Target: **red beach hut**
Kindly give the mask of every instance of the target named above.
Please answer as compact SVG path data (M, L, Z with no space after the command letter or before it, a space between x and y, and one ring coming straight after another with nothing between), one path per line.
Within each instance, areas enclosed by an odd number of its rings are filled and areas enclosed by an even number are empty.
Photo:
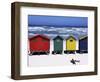
M50 40L47 36L41 35L35 35L37 36L33 36L33 37L29 39L29 43L30 49L31 54L35 55L48 54L50 50Z

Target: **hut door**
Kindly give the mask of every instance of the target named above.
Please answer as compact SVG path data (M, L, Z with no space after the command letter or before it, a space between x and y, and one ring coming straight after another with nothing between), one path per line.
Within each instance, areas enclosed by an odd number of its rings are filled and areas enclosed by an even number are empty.
M70 39L66 41L66 46L67 50L76 50L76 41L74 39Z
M63 49L63 45L62 40L58 39L54 41L54 51L61 51Z

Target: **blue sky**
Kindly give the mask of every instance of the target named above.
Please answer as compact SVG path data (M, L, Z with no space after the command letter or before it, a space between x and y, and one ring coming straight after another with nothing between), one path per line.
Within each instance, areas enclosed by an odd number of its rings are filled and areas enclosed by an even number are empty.
M73 36L77 38L76 39L81 36L86 35L87 35L88 31L87 25L88 21L88 18L86 17L69 17L53 16L41 16L29 15L28 18L28 33L29 37L31 37L38 34L43 34L49 36L51 38L53 38L57 36L58 35L63 36L61 37L66 38L71 35L75 35Z
M71 17L67 16L69 17L65 16L47 16L33 15L29 15L28 18L28 26L49 26L62 27L74 27L72 26L77 27L85 27L86 29L88 22L88 18L86 17Z

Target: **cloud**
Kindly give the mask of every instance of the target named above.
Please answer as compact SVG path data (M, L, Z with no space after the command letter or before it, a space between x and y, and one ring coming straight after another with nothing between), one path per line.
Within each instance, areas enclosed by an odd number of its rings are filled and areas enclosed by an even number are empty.
M56 35L60 35L64 37L65 37L71 34L76 36L77 37L81 35L87 35L88 31L88 28L85 28L81 27L83 28L79 27L81 28L73 27L53 27L41 26L37 27L39 26L35 26L33 27L29 27L28 30L29 36L31 36L35 34L45 34L51 37L58 36Z
M28 30L31 31L38 31L36 30L40 31L44 31L47 30L43 27L40 27L36 26L34 27L29 27Z

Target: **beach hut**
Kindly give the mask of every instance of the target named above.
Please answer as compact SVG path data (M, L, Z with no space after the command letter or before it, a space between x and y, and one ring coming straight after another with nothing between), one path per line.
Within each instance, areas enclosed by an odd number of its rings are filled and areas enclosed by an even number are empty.
M35 35L37 36L33 36L33 37L29 39L29 43L30 49L31 54L36 55L48 54L50 50L50 40L47 36L41 35Z
M63 48L63 38L60 36L56 36L53 40L54 51L52 51L52 54L62 54Z
M86 36L84 36L80 38L79 41L79 52L82 53L88 53L88 37Z
M75 40L74 36L69 36L66 40L66 51L65 49L64 53L75 53L76 49L76 38Z

